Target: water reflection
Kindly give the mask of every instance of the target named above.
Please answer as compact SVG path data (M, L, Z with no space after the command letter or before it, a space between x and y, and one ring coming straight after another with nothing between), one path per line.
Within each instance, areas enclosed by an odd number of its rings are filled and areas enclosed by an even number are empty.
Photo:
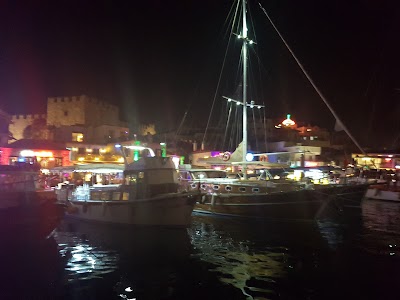
M318 268L319 258L312 248L319 244L322 248L326 244L317 230L314 223L303 222L299 223L269 222L264 222L224 218L196 217L189 232L195 251L194 256L210 264L210 271L216 273L220 281L233 286L241 291L243 299L269 299L297 293L297 291L290 291L287 280L293 273L305 268L310 264Z
M364 228L362 236L363 248L367 251L374 254L393 256L396 256L400 254L399 250L400 246L400 203L396 202L391 202L371 200L365 200L362 205L362 209Z
M116 270L119 256L117 252L108 250L104 250L99 246L91 246L91 241L84 238L80 238L72 234L73 233L59 231L55 234L55 238L57 241L60 249L59 251L62 257L66 259L66 264L65 268L67 281L72 282L78 280L87 280L97 278L101 278L105 274L110 273Z
M59 245L61 255L67 259L65 270L67 279L69 284L67 288L69 295L76 297L88 296L93 297L100 296L104 298L106 294L109 299L157 299L162 298L171 293L171 280L177 267L185 262L190 255L191 245L186 229L172 229L153 227L129 227L88 223L76 221L64 221L55 237Z
M195 217L189 232L195 252L193 256L208 264L209 271L216 275L219 281L234 287L241 292L241 299L325 299L387 296L391 294L390 286L400 274L398 270L400 262L395 258L400 244L400 203L376 203L364 202L363 213L345 222L326 220L315 222L282 222L274 221L264 222L211 217Z
M0 249L0 263L3 275L0 284L0 299L28 299L34 297L38 299L160 299L168 300L191 299L332 299L347 298L392 299L400 272L399 246L400 242L400 203L365 201L362 207L362 220L358 217L344 224L329 220L309 222L255 221L239 219L194 216L191 228L182 230L155 228L133 228L64 221L52 238L44 240L22 235L4 240Z
M400 233L400 202L394 202L371 200L365 200L362 205L363 219L365 228L369 229L369 230L386 232L398 234Z

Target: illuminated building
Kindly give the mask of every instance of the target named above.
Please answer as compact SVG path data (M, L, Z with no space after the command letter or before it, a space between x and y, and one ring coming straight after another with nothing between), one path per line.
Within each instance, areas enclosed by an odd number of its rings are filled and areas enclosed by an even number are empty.
M65 167L71 164L100 163L123 163L122 154L116 154L112 146L107 146L108 144L113 145L117 142L128 140L129 130L126 123L119 120L119 108L115 106L88 96L83 95L75 97L60 97L48 98L46 114L15 115L11 117L10 131L18 142L24 143L24 147L18 147L19 151L30 150L36 152L52 150L64 150L63 154L54 153L53 157L37 156L42 165L51 165L58 166L62 163ZM18 160L23 160L15 150L11 150L10 158L2 158L2 163L8 164ZM42 146L50 143L64 146L55 149ZM10 149L17 148L16 144L12 145ZM32 160L27 155L24 160Z
M400 169L400 154L392 152L384 151L375 151L372 153L368 153L364 154L358 153L353 153L351 157L352 157L353 162L356 166L363 167L367 169Z
M40 128L43 133L40 139L51 139L62 142L76 142L99 143L104 144L118 140L128 140L129 131L127 124L119 120L119 110L117 106L84 95L71 97L49 97L47 103L47 110L46 114L13 115L11 120L10 131L17 140L30 137L26 137L26 130L29 126L33 126L37 123L44 120L45 124L44 128Z
M50 141L43 140L23 139L0 148L2 154L1 159L1 164L14 165L19 163L38 164L43 169L47 169L59 166L67 166L72 164L69 158L69 152L62 143L57 143Z

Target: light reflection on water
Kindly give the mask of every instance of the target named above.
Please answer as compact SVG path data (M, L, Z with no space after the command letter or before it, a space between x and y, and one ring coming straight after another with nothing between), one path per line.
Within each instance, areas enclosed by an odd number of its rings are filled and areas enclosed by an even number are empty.
M0 257L3 275L0 292L1 299L24 298L24 294L50 299L175 299L333 299L344 298L395 299L397 281L400 276L399 246L400 242L400 203L364 201L362 207L362 220L358 218L342 223L330 220L314 222L301 222L253 221L241 219L220 218L195 215L191 227L186 230L144 229L133 229L76 222L64 222L51 239L37 245L28 245L25 238L2 244Z
M70 282L77 280L88 280L98 278L102 278L103 275L113 272L117 269L119 255L115 251L103 250L97 247L93 247L87 243L91 241L80 240L75 236L71 235L71 233L57 232L54 237L58 243L60 255L67 260L66 266L65 268L67 280Z
M220 281L226 284L231 285L239 289L246 298L253 299L250 293L265 294L274 294L273 288L267 288L274 285L275 279L285 277L287 264L287 255L285 249L281 247L276 247L265 249L252 249L252 243L248 240L235 240L213 224L207 224L202 222L195 221L192 227L189 231L195 251L193 256L214 266L210 271L216 273ZM257 285L248 285L250 280L259 284ZM226 218L224 222L230 222Z
M330 280L340 282L342 287L350 290L350 295L355 294L370 296L377 294L390 295L389 283L400 276L400 262L398 258L400 242L400 203L392 203L372 201L363 201L362 206L362 218L355 216L346 222L339 222L332 220L323 220L312 223L266 222L259 223L246 220L241 221L225 218L196 217L189 231L195 251L194 257L211 264L210 271L216 274L219 280L240 290L244 299L306 298L311 299L340 296L331 292ZM386 290L379 293L380 287ZM389 276L389 280L383 279Z
M304 268L304 264L310 264L317 268L319 257L312 247L325 247L325 242L317 230L315 223L309 222L294 223L290 222L264 222L224 218L196 217L189 231L195 251L193 256L212 265L209 271L215 273L222 283L233 286L241 291L243 299L267 299L280 297L284 295L290 297L294 294L287 290L287 279L292 273Z
M186 229L140 228L87 223L76 221L64 221L54 238L58 241L60 255L66 259L65 273L68 280L67 289L72 296L87 297L105 297L106 292L108 298L115 299L158 299L168 294L170 282L174 275L174 267L179 265L189 257L191 246ZM102 293L96 292L97 288L103 289Z

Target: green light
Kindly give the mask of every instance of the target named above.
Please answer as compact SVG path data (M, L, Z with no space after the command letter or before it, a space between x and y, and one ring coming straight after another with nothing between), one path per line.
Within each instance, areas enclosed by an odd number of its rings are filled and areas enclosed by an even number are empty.
M161 151L161 155L162 157L166 157L166 143L160 143Z
M136 161L140 160L139 159L139 150L134 150L133 160ZM135 141L135 145L139 145L138 146L140 145L140 141Z

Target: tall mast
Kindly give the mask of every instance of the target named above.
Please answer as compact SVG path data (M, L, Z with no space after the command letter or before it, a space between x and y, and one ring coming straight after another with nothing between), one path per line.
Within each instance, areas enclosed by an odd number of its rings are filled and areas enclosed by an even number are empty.
M243 62L243 124L242 126L243 130L243 134L242 151L243 149L242 158L243 163L242 167L244 179L247 179L247 167L245 163L246 162L247 146L247 32L246 9L246 0L242 0L243 27L242 28L243 44L242 48Z

